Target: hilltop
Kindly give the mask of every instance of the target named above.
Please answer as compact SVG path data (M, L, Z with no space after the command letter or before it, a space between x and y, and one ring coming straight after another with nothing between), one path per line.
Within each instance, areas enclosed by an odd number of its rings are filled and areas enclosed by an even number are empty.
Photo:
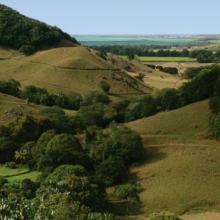
M73 46L79 43L75 39L58 28L50 26L42 22L29 18L10 8L4 5L0 4L0 45L3 46L18 49L22 51L27 53L31 53L37 50L44 48L57 47L55 46L64 45Z

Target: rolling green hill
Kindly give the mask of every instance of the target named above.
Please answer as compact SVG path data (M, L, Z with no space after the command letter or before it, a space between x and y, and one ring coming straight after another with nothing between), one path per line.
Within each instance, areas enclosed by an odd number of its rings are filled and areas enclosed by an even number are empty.
M82 47L61 47L63 48L58 48L42 51L30 56L19 55L0 60L0 80L15 79L19 81L23 86L30 85L34 85L42 87L54 92L62 91L67 93L72 91L84 94L92 90L96 89L101 81L107 81L111 86L111 93L119 95L129 95L147 93L151 91L151 88L130 76L124 71L120 69L115 65L99 56L95 51ZM0 49L0 55L2 54L9 53L7 49Z
M208 122L211 111L209 109L208 101L202 101L173 111L160 113L154 116L128 123L129 127L137 131L142 137L145 145L146 155L146 160L140 165L132 168L132 172L138 179L144 188L144 190L141 194L141 198L143 205L143 213L142 217L147 217L148 214L156 211L167 210L181 214L187 212L196 211L217 210L220 203L220 193L219 186L220 182L219 169L219 163L220 143L209 137L209 126Z

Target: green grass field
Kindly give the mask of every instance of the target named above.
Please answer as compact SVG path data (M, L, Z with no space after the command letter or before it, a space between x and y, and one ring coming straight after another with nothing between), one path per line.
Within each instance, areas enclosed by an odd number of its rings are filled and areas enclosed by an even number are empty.
M143 62L196 62L196 59L188 57L139 57L140 61Z
M31 171L26 167L22 167L22 166L18 168L12 169L5 167L7 166L1 165L0 168L0 176L6 177L9 182L18 181L20 181L27 178L31 179L32 181L36 181L37 178L40 174L40 172L36 171Z

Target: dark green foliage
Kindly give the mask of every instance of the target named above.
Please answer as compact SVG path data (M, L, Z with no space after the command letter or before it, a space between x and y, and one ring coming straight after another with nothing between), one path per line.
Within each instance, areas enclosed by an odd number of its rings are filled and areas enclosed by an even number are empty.
M99 84L99 86L103 92L108 93L109 93L111 87L110 87L109 83L105 81L101 81Z
M95 160L95 161L99 161L101 162L105 160L109 157L117 158L123 161L125 165L129 165L135 162L136 162L140 161L143 155L143 145L140 137L137 133L126 127L119 127L113 126L106 132L108 133L100 134L97 138L97 139L92 145L90 150L92 155Z
M215 85L214 91L214 94L212 98L211 96L210 103L210 108L211 108L213 113L217 113L220 112L220 76Z
M42 170L46 169L44 168L49 168L53 169L63 164L77 164L81 165L88 166L89 160L89 158L85 155L79 142L74 136L67 134L60 134L55 136L48 142L44 151L44 155L40 158L39 164L39 168Z
M214 137L218 139L220 139L220 114L216 114L218 115L213 115L210 120L210 128Z
M108 96L105 92L97 90L98 91L93 91L87 94L83 99L82 105L85 106L92 105L98 103L108 104L110 101L109 97Z
M175 109L179 107L181 103L180 104L180 99L178 91L175 89L164 89L162 90L161 90L159 94L158 94L156 98L157 106L158 110L162 111L166 110L170 110Z
M107 187L116 184L120 183L126 179L128 174L128 172L127 168L124 164L123 160L116 158L118 157L112 158L114 157L108 157L108 158L99 164L96 168L96 176L97 180L102 181Z
M207 68L209 67L195 67L193 68L192 66L191 68L187 68L184 73L184 78L189 79L193 79L193 78L198 76L202 70Z
M70 131L70 128L68 118L65 114L65 112L61 108L54 106L55 107L46 108L41 111L41 114L47 117L51 124L54 129L59 132L66 132Z
M3 163L11 161L14 159L14 155L16 150L17 150L18 146L16 146L15 142L13 142L10 138L4 137L0 137L0 163Z
M22 194L22 196L28 199L34 198L37 187L37 184L29 179L25 179L21 181L20 186L20 190Z
M73 92L67 95L62 93L56 94L50 94L46 89L40 88L32 85L24 88L24 89L22 92L21 97L26 99L31 102L48 106L53 106L55 105L64 108L78 110L80 106L82 99L81 95L77 93L73 93Z
M130 121L141 118L149 116L155 114L156 110L155 99L154 101L153 97L148 95L149 96L144 96L136 98L131 101L130 102L126 109L125 115L125 119L126 121Z
M101 104L95 104L93 105L85 106L81 107L79 111L77 112L76 116L72 118L72 125L75 129L79 130L83 130L88 127L91 126L96 125L94 126L103 127L104 125L104 106Z
M4 93L15 96L19 96L20 92L20 86L21 86L19 82L12 79L11 80L5 81L0 81L0 92L3 93Z
M170 74L175 74L173 75L178 74L178 69L175 67L165 67L164 66L163 71Z
M22 15L10 8L0 4L0 45L14 48L19 49L26 54L29 54L36 51L36 50L41 49L46 47L50 47L58 45L64 39L72 42L77 44L77 41L69 35L63 32L56 27L52 27L46 24L33 19L31 19Z
M15 140L18 143L24 143L38 139L41 134L52 127L51 123L45 118L41 118L37 119L33 117L28 115L24 115L16 121L11 123L8 127L11 138Z
M202 71L198 76L194 78L189 82L183 85L180 89L180 95L184 105L188 104L205 99L210 97L213 96L216 81L220 78L220 66L216 65L215 65Z
M139 195L142 191L143 190L140 184L134 183L130 183L121 185L115 187L115 195L124 200L127 200L128 202L133 204L140 203L140 199Z
M0 188L2 188L6 183L7 185L8 181L5 177L1 176L0 177Z
M68 176L86 176L87 174L87 172L84 167L83 167L79 165L62 165L58 167L57 167L47 178L45 182L47 184L57 184L61 181L65 180Z

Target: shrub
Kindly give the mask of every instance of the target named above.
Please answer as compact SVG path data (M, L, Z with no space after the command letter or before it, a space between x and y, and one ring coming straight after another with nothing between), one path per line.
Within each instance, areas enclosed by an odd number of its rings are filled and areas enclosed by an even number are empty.
M86 106L91 105L98 103L108 104L110 101L109 97L108 96L105 92L101 91L93 91L91 92L84 97L83 100L82 105Z
M0 185L1 189L6 183L7 185L8 181L5 177L1 176L0 177Z
M16 150L17 150L17 146L16 145L10 138L4 137L0 137L0 163L3 163L11 161L14 159L14 155Z
M122 199L126 200L131 203L136 204L134 203L139 203L140 201L139 193L142 192L142 189L140 185L136 183L127 183L129 184L120 185L115 187L115 195Z
M87 174L85 168L79 165L62 165L58 167L47 177L47 178L45 182L46 184L48 183L52 184L53 183L59 183L59 182L64 180L69 176L86 176Z
M181 105L181 101L178 92L178 90L174 89L164 89L160 91L156 98L157 100L157 106L158 110L170 110L175 109Z
M108 157L108 158L98 165L96 169L96 179L104 183L107 187L120 183L126 179L128 174L128 171L125 165L124 164L123 160L111 157Z
M5 81L0 81L0 92L3 93L15 96L19 96L20 92L20 86L21 86L19 82L12 79L11 80Z
M111 87L110 87L109 83L105 81L101 81L99 84L99 86L102 90L104 92L108 94L110 90Z
M144 96L136 98L130 101L130 102L126 109L125 115L125 119L126 121L130 121L141 118L149 116L155 114L156 110L156 105L155 101L152 96L148 95L149 96Z
M162 71L163 71L170 74L178 74L178 69L175 67L164 67Z
M150 215L149 219L152 220L180 220L180 218L179 218L174 214L167 212L163 212L159 213L154 213Z
M36 53L36 48L34 46L28 45L24 45L20 47L19 50L20 52L25 54L26 55L30 55L34 53L35 51Z
M144 151L143 145L140 137L137 133L128 128L124 127L120 127L112 126L110 129L103 134L99 134L96 141L91 144L90 148L91 154L95 161L97 161L101 162L111 156L115 158L119 159L123 161L125 165L129 165L135 162L141 161Z
M58 167L59 165L66 164L81 164L86 166L87 164L84 163L88 163L89 159L84 157L86 156L85 155L79 142L74 136L67 134L60 134L55 136L48 142L45 149L45 153L40 159L39 165L41 170L42 169L50 168L52 169Z

